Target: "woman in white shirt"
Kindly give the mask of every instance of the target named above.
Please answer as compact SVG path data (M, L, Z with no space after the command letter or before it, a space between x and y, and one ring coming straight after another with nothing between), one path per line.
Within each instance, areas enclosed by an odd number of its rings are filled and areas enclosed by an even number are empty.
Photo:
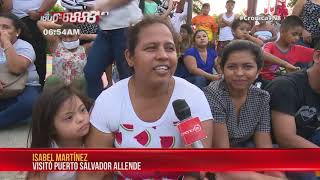
M180 78L173 76L177 65L177 57L173 29L165 19L157 17L147 17L128 31L128 49L125 53L128 64L135 70L133 76L118 82L110 88L106 90L98 97L92 110L90 120L92 125L85 146L92 148L158 148L179 148L184 147L183 143L175 123L179 121L175 114L172 106L172 102L178 99L185 99L192 111L192 117L199 117L208 138L202 141L205 147L211 147L212 137L212 115L207 101L202 91L195 86ZM139 172L133 173L124 173L115 175L133 179L148 179L159 176L151 172L147 174ZM164 172L160 174L162 178L175 179L184 174L178 173L168 173ZM86 173L81 178L86 179ZM100 176L96 174L90 174L92 176Z

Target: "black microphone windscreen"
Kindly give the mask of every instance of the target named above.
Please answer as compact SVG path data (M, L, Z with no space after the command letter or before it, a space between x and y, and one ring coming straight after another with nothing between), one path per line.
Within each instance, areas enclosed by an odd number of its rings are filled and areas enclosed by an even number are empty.
M175 100L172 104L174 109L174 111L177 117L180 121L188 118L191 117L191 112L189 107L187 103L184 99L177 99L179 100Z

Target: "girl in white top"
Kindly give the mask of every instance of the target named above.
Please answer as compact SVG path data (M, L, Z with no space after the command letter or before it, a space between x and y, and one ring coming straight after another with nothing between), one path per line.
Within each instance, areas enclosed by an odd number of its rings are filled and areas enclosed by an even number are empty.
M84 90L85 83L83 70L87 62L87 54L91 44L85 43L87 44L80 45L80 30L75 25L71 24L66 24L60 25L53 22L42 21L38 21L38 26L41 32L43 32L45 38L49 41L50 49L52 53L53 58L52 63L53 65L52 70L53 76L47 78L46 82L45 87L57 84L56 82L61 82L67 85L71 84L75 84L78 89ZM51 31L56 33L50 34L51 29L56 29ZM96 35L92 35L93 40Z
M195 86L180 78L173 77L177 64L177 56L174 38L174 32L172 27L168 24L169 22L160 17L147 17L129 30L128 37L128 48L125 53L128 64L134 69L134 75L117 83L110 88L104 91L97 99L93 108L90 119L92 126L85 144L89 147L112 148L178 148L185 147L175 124L179 121L175 114L172 106L172 102L177 99L185 99L190 107L193 117L199 117L202 122L202 126L205 130L208 138L203 141L204 147L211 147L212 137L212 115L207 101L202 91ZM158 177L155 173L151 172L147 174L139 172L137 173L133 172L131 173L121 174L122 178L143 179L148 179ZM164 179L176 179L181 173L169 173L163 172L160 176ZM98 174L90 173L81 173L80 179L88 179L89 176L93 179L99 179Z
M83 147L83 139L88 132L90 127L88 110L90 109L91 103L88 99L69 86L61 86L55 87L43 92L33 109L31 133L31 148L79 148ZM75 180L75 172L53 172L45 173L39 172L41 173L29 173L27 179L36 180Z

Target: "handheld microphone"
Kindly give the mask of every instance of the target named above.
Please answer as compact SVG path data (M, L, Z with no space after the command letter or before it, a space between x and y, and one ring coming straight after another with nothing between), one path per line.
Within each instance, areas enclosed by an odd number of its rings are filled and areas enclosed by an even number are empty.
M180 122L177 126L178 128L185 145L189 145L190 144L195 148L204 148L202 143L201 140L207 137L201 125L200 119L197 117L195 118L191 117L191 113L190 109L188 105L184 99L179 99L177 100L176 100L172 103L174 110L175 113Z

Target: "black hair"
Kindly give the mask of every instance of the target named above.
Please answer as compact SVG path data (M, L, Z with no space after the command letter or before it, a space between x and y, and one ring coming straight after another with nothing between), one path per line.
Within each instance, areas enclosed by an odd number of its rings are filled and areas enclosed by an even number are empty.
M211 8L210 7L210 4L208 3L204 3L203 5L202 3L202 8L207 7Z
M226 46L225 47L222 52L221 56L221 60L220 65L222 69L223 69L230 55L231 54L238 51L245 51L249 52L253 55L255 56L255 61L259 70L260 69L263 67L263 53L260 47L254 43L246 40L234 40Z
M134 51L138 43L139 39L138 40L140 32L145 28L158 23L166 26L172 34L175 45L177 45L177 36L170 22L167 21L167 20L157 16L146 16L140 22L129 28L127 36L127 41L128 47L127 45L130 55L130 56L134 55Z
M293 15L286 17L282 22L280 28L280 30L288 30L296 27L300 27L304 28L304 26L303 22L300 18L300 17Z
M196 36L199 32L204 32L208 35L206 31L202 29L198 29L200 30L196 30L196 31L193 35L192 41L195 42Z
M194 32L193 31L190 25L186 24L183 24L183 26L182 24L180 28L182 28L186 30L189 35L190 35Z
M33 108L32 117L32 123L31 128L29 132L28 141L31 139L31 148L49 148L56 135L54 125L54 119L59 109L64 102L68 99L75 96L79 97L86 107L89 112L90 107L91 109L92 102L91 100L75 89L70 86L62 85L58 85L48 89L44 90L42 94L39 97L36 103Z
M0 13L0 17L6 18L11 20L13 25L18 32L20 29L20 33L18 37L16 38L22 39L27 41L30 40L31 36L29 35L30 33L26 25L15 15L11 13Z
M229 0L227 0L226 3L226 4L231 3L235 4L235 1Z
M234 31L243 23L249 24L251 26L250 22L246 20L242 19L236 19L232 22L231 29Z

